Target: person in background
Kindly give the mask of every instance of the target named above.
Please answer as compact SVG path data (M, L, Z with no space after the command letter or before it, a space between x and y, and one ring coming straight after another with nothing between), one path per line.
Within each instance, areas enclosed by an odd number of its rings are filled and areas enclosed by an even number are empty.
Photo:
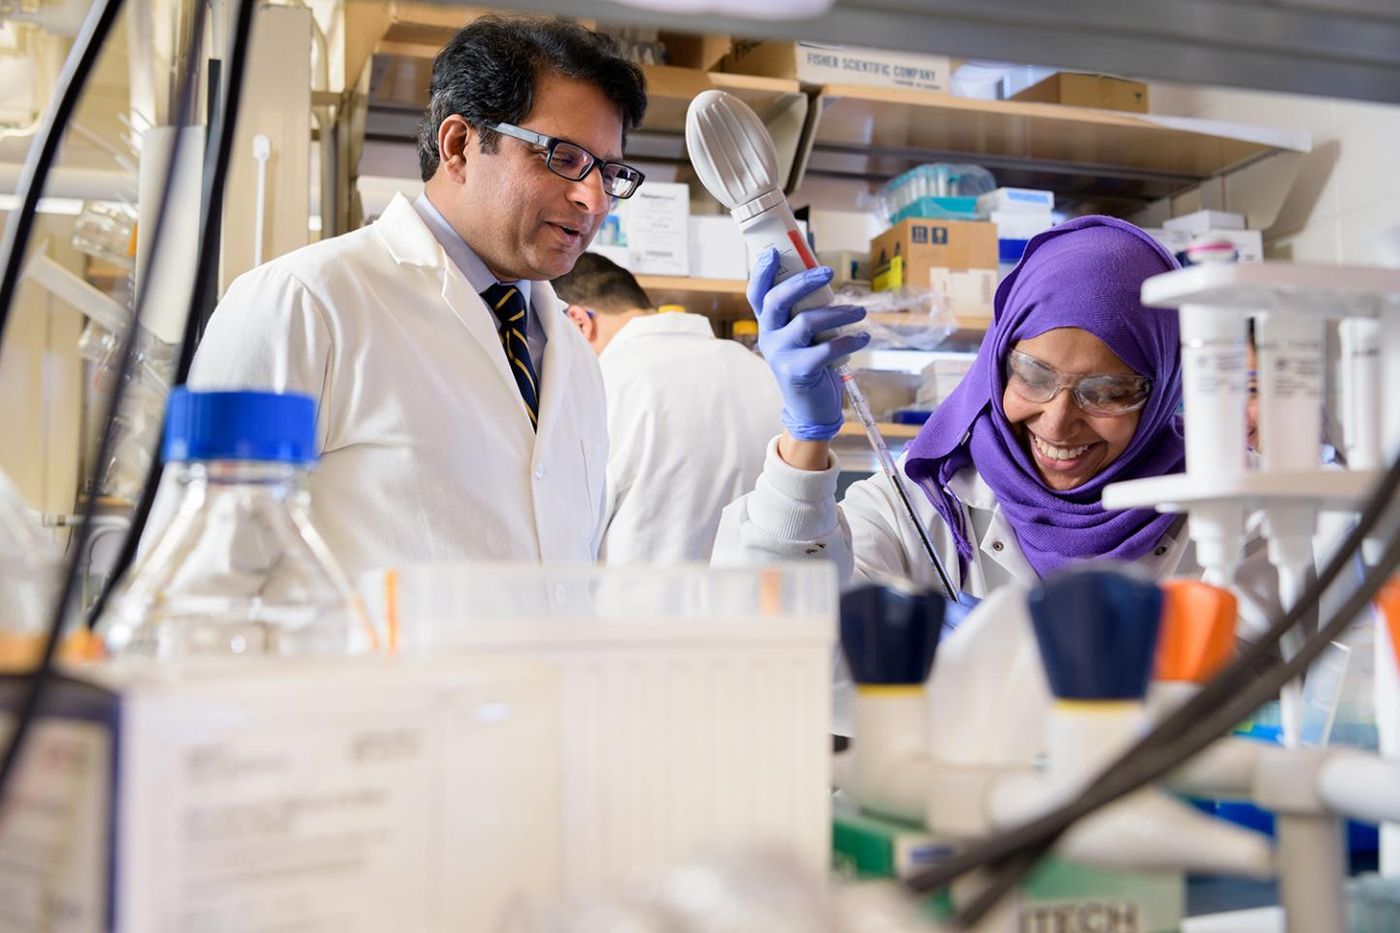
M313 521L348 572L413 561L478 559L594 561L603 529L607 440L602 379L594 355L560 313L549 280L569 271L600 227L614 200L632 195L643 174L622 162L625 137L644 118L646 93L642 70L619 55L613 40L568 22L488 16L461 28L436 57L417 149L425 190L415 201L398 195L373 225L292 252L238 277L214 314L190 374L193 388L255 387L306 392L317 400L320 465L311 477Z
M608 562L709 560L722 508L754 485L762 469L766 444L780 427L781 396L773 376L761 359L734 341L715 338L708 318L690 313L658 313L631 273L600 255L584 253L570 273L554 280L554 290L568 305L567 314L599 355L606 390L609 439L607 521L600 557Z
M957 586L967 596L982 597L1006 583L1030 584L1075 562L1105 557L1134 562L1155 577L1199 573L1182 518L1148 509L1108 510L1099 501L1108 483L1184 470L1178 318L1174 311L1144 307L1138 298L1143 280L1178 267L1174 258L1142 230L1118 219L1090 216L1070 220L1031 240L1022 260L996 291L994 317L970 373L932 416L900 459L920 520ZM840 394L828 364L863 344L857 336L813 346L812 333L859 321L859 309L826 308L792 314L793 305L830 278L830 269L813 269L773 286L774 257L767 253L757 265L748 290L760 324L760 345L783 390L785 431L769 445L764 471L754 490L727 508L716 540L716 562L747 563L821 555L837 563L842 580L896 575L937 587L937 576L898 500L882 476L854 483L839 506L834 497L839 467L828 443L841 423Z

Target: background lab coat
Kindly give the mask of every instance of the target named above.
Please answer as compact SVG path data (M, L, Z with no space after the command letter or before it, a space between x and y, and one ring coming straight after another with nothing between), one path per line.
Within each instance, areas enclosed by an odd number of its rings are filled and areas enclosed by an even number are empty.
M292 252L238 277L213 316L189 378L194 388L257 387L305 391L318 400L318 442L323 458L311 478L312 520L348 573L414 561L479 559L592 561L596 558L603 527L607 438L603 384L594 352L565 316L549 283L533 282L531 313L539 314L547 338L538 436L532 431L518 388L509 371L490 312L407 200L400 196L367 228Z
M781 396L771 372L760 358L736 342L714 338L708 318L688 313L658 313L635 318L622 327L599 356L608 398L608 429L612 447L608 462L609 516L601 554L607 562L708 560L723 507L752 487L761 472L768 440L780 429Z

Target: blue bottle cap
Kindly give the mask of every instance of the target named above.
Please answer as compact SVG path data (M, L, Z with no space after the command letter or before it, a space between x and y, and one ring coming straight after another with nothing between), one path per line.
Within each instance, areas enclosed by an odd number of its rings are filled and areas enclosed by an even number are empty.
M1066 570L1047 579L1028 596L1029 608L1051 692L1061 700L1118 700L1141 699L1145 694L1154 661L1163 597L1159 586L1121 570L1100 565Z
M163 454L167 462L219 460L256 461L307 464L316 462L315 401L305 394L258 391L194 391L179 387L172 391L166 415Z
M942 596L933 591L906 591L870 584L843 593L840 605L840 629L841 643L853 680L859 685L921 685L929 675L942 628L946 603Z

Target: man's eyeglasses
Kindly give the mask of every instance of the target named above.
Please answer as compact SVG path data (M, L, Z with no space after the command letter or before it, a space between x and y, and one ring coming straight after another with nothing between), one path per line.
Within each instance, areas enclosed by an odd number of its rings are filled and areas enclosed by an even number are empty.
M644 179L644 173L629 165L600 159L584 148L576 144L506 123L487 124L487 128L540 147L546 151L546 165L551 172L570 181L581 181L597 166L603 181L603 188L610 197L621 199L629 198Z
M1064 374L1040 360L1019 351L1012 350L1007 357L1007 382L1012 391L1025 400L1035 403L1049 403L1061 389L1071 389L1079 407L1088 414L1104 416L1124 415L1143 408L1149 397L1152 383L1150 379L1136 374L1095 374L1076 376Z

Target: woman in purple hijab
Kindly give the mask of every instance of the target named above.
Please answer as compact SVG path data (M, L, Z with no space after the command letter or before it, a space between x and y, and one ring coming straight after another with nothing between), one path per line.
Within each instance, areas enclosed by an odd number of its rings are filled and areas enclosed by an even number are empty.
M950 572L956 567L962 592L979 597L1007 581L1030 583L1076 560L1113 558L1141 563L1155 577L1179 571L1189 542L1174 517L1147 510L1108 511L1099 503L1104 485L1184 470L1184 443L1177 411L1182 396L1177 313L1142 306L1139 297L1143 280L1178 267L1172 256L1141 229L1114 218L1091 216L1069 221L1032 239L1020 263L997 289L993 319L971 371L938 409L905 453L901 466L923 495L916 501L919 516ZM721 561L825 554L859 577L895 573L932 585L937 580L915 530L882 476L853 484L838 508L834 500L837 466L827 443L841 423L822 378L825 371L805 331L833 326L838 308L791 315L789 308L821 281L813 271L773 286L770 265L760 260L750 287L750 299L758 311L762 346L784 393L784 433L773 444L756 490L727 508L714 555ZM809 314L831 314L834 321L801 322Z

